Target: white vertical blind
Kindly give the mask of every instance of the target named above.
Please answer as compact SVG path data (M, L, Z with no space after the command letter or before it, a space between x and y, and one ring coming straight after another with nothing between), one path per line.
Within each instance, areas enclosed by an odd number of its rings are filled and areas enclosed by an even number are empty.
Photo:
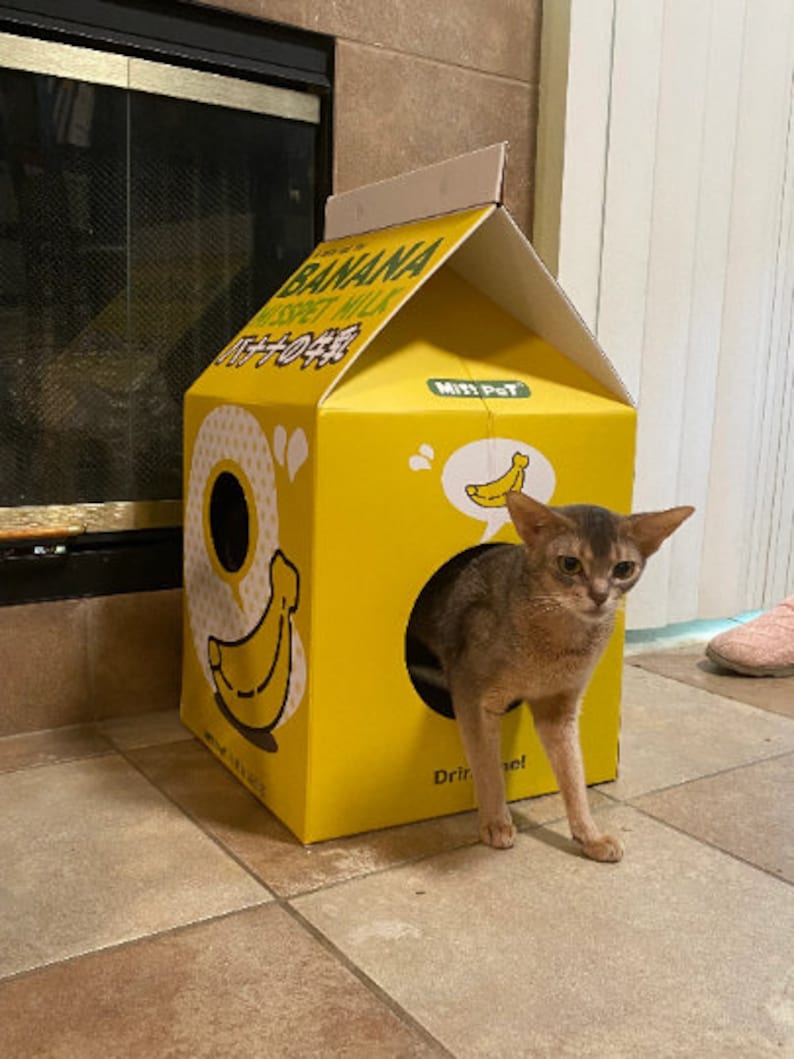
M560 115L554 151L539 140L538 198L540 249L597 335L639 403L635 510L693 502L699 513L653 562L632 599L628 617L632 627L654 627L698 617L728 616L794 594L794 359L791 322L794 305L794 136L791 129L794 58L794 5L786 0L555 0L547 4L540 106ZM548 68L548 56L568 63L564 77ZM557 25L555 48L545 48ZM568 49L560 46L559 33L567 33ZM558 216L556 229L543 219Z

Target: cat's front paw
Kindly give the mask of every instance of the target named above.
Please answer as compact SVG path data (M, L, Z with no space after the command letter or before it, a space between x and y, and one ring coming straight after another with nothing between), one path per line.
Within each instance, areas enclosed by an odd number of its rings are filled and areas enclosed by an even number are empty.
M591 839L581 841L582 850L587 857L599 862L616 863L622 859L624 851L623 845L618 837L608 834L603 834Z
M516 830L511 819L501 819L480 820L480 838L483 843L498 849L505 849L513 847Z

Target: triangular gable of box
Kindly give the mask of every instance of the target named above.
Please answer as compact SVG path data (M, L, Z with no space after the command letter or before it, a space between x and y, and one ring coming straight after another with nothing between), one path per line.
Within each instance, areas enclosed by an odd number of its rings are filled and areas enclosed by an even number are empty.
M497 209L457 247L447 262L450 267L535 334L560 351L624 403L633 404L629 392L607 356L507 210ZM328 199L326 210L326 236L360 233L487 202L501 204L508 145L501 143Z
M419 414L425 412L472 411L477 404L490 413L502 416L509 396L513 412L530 415L557 414L562 407L582 411L587 407L621 406L625 403L578 365L473 286L454 268L454 259L436 272L379 334L323 402L322 408L374 414ZM518 400L532 396L532 401Z
M336 389L350 370L366 353L376 338L407 305L438 271L446 265L458 250L471 236L497 209L495 203L485 207L426 219L392 228L365 233L357 238L372 241L378 236L390 235L401 238L416 230L419 225L429 226L429 231L444 232L447 226L457 221L458 234L451 233L447 238L447 244L428 267L424 268L405 294L396 301L390 309L379 317L374 327L369 330L364 341L360 343L329 381L318 401L320 405Z
M318 406L383 328L496 208L494 204L321 244L242 330L226 346L190 389L192 394L256 404L261 400L291 405Z
M338 237L321 244L254 317L231 341L190 389L195 393L256 403L259 391L270 402L316 406L322 404L382 330L439 269L447 264L497 305L565 355L625 403L632 404L626 388L590 332L506 210L500 207L506 152L503 143L330 199L327 205L327 232Z
M562 289L545 267L532 246L504 208L496 207L457 246L411 293L411 300L441 267L449 268L496 305L582 370L622 403L633 406L633 401L622 380ZM366 351L363 347L356 358L351 359L324 396L328 396ZM400 311L404 310L409 298L400 305ZM393 313L384 327L397 315Z
M533 333L561 352L623 402L632 405L632 399L621 378L563 290L546 268L530 243L505 209L497 209L477 231L459 247L449 260L450 267L499 306L522 323Z

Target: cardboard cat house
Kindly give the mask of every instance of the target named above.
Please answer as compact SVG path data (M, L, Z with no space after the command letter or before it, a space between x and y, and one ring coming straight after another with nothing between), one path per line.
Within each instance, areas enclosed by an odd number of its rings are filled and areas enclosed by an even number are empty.
M636 417L629 397L604 355L501 203L505 148L498 146L328 200L327 238L189 388L185 402L185 641L181 715L186 725L305 843L469 809L474 805L473 787L454 720L418 693L406 666L406 625L425 582L451 557L481 544L516 540L503 495L516 488L550 503L595 502L626 513L630 509ZM618 629L592 681L582 713L582 744L590 784L616 777L623 629ZM556 786L526 709L515 709L503 724L503 757L510 800L548 792Z

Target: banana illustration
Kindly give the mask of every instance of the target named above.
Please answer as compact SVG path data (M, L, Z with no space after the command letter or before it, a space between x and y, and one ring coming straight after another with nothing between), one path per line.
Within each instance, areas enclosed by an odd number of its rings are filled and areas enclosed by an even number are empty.
M506 494L512 491L521 492L525 479L525 470L529 463L529 457L517 451L512 457L510 468L502 475L493 481L478 485L466 485L465 490L467 495L475 503L482 507L501 507L506 506Z
M272 732L284 710L288 697L292 658L292 614L297 610L299 594L299 574L297 569L285 556L280 549L272 557L269 570L270 596L266 609L253 629L242 640L224 641L211 636L208 640L208 656L216 691L216 701L227 720L250 741L261 748L272 752L278 748Z

